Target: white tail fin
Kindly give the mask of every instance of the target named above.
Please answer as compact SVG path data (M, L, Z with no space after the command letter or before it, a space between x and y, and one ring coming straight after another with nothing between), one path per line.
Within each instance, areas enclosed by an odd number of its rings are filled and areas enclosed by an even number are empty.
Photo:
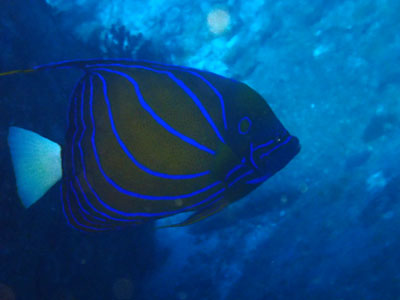
M62 177L61 154L61 147L57 144L31 131L16 127L10 127L9 131L8 140L15 174L18 193L25 207L29 207L39 199Z

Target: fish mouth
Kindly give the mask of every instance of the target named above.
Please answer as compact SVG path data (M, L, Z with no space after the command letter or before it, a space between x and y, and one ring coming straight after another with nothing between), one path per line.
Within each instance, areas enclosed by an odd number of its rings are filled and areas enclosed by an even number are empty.
M258 155L258 162L261 169L266 173L274 174L283 168L300 152L301 148L299 140L297 137L289 135L285 138L281 139L271 148L265 151Z
M225 176L225 181L229 188L240 181L247 179L246 184L258 184L263 182L268 179L288 164L299 152L301 148L298 138L294 136L288 135L284 138L271 140L257 146L250 144L250 155L248 159L244 158L242 159L241 163L233 167Z
M298 138L294 136L289 136L284 139L278 139L279 143L271 149L266 152L262 153L259 157L261 159L269 155L273 152L286 145L290 143L295 146L297 146L294 148L299 150L298 151L300 150L300 146Z
M251 145L251 149L250 153L251 162L256 171L257 177L247 181L248 184L257 184L266 180L285 167L300 151L301 147L298 138L288 134L286 137L272 140L260 145L256 146Z

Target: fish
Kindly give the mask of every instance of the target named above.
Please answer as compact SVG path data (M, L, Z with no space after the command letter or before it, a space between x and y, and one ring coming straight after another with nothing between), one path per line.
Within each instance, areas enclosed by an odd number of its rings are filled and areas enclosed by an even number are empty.
M8 140L16 181L17 191L23 205L27 208L37 202L52 186L61 181L62 207L68 223L76 229L92 232L105 231L138 225L183 213L191 213L187 219L167 227L177 227L190 225L217 213L230 204L244 197L286 166L300 151L300 140L288 132L276 116L263 97L245 83L210 72L193 68L146 61L94 59L65 61L38 66L30 69L0 73L0 76L53 69L72 68L81 70L83 74L77 81L71 95L65 146L60 145L34 132L18 127L10 126Z

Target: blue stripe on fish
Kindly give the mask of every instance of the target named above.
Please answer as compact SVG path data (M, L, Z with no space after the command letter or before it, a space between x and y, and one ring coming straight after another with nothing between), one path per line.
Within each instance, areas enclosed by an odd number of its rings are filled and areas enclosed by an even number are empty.
M266 175L250 180L245 183L250 184L257 184L263 182L269 178L270 177L272 176L270 174L266 174Z
M213 91L219 99L221 107L222 112L222 116L225 130L227 130L228 129L226 117L226 113L224 100L222 96L218 90L206 79L202 76L196 72L189 70L184 69L186 68L177 68L167 67L168 69L177 70L178 70L189 73L199 78L205 82Z
M154 176L160 177L168 179L190 179L206 175L207 175L211 172L209 170L204 172L193 174L186 174L180 175L161 173L153 170L145 166L138 161L132 154L126 146L122 140L116 128L115 122L112 115L112 112L107 90L107 85L104 77L97 73L93 73L100 78L103 84L103 88L104 96L108 109L108 113L112 130L119 144L123 150L134 164L141 169L146 172ZM215 154L215 152L211 150L191 139L181 134L171 127L163 120L154 113L149 107L147 103L145 105L150 109L150 113L153 118L158 118L157 122L169 131L183 140L202 150L206 151L212 154ZM144 100L140 93L140 91L135 81L129 77L131 83L135 85L135 89L140 102L143 105ZM112 73L118 73L113 71ZM145 109L149 111L146 107Z
M75 160L75 150L76 138L78 131L78 116L77 118L78 112L78 96L76 92L74 98L73 96L73 101L71 102L71 106L73 106L74 115L74 119L73 121L75 129L72 137L71 150L72 174L73 172L72 176L76 176ZM82 91L81 95L80 95L82 99L81 99L83 102L83 96L84 94L86 81L85 80L85 76L78 82L81 83L76 87L76 91L78 91L78 87L80 84Z
M110 72L124 77L134 86L135 91L140 103L145 110L152 116L154 120L167 130L169 132L174 135L178 137L182 140L201 150L205 151L215 156L215 151L210 149L194 140L184 135L172 127L155 113L153 109L149 106L141 94L139 86L135 80L131 77L125 73L104 68L97 68L93 70ZM98 75L102 78L104 84L105 80L99 73L94 73ZM142 68L147 70L150 68ZM196 105L198 105L195 100ZM133 67L135 66L130 66ZM152 70L154 69L149 69Z
M225 102L222 95L221 94L215 86L211 84L208 80L198 73L190 69L190 68L167 65L156 63L148 61L144 61L155 65L157 66L155 67L161 68L164 70L176 70L184 72L189 73L201 79L207 85L208 85L218 98L219 99L222 112L222 117L224 125L225 130L227 130L228 129L226 117ZM131 65L116 64L111 63L109 64L98 64L88 65L87 67L91 68L100 66L105 67L117 66L118 67L136 67Z
M205 203L206 203L211 200L215 197L221 195L224 191L225 193L226 188L221 188L221 189L205 198L205 199L195 203L195 204L190 205L177 210L160 212L161 213L146 213L142 212L132 213L127 213L117 210L114 208L103 202L101 204L107 209L115 213L126 216L127 217L161 217L165 216L172 215L190 210ZM126 221L132 221L130 220L123 220ZM221 199L220 197L218 200Z
M262 158L269 155L269 154L286 144L292 139L292 136L289 136L286 140L280 143L276 146L270 150L265 153L261 154L259 158L261 159Z
M87 226L79 222L74 215L71 205L69 197L69 193L67 192L67 194L65 197L65 199L68 205L68 210L73 221L73 222L77 225L73 227L77 227L79 226L86 229L98 231L103 231L107 229L102 228L98 228L90 226ZM70 189L66 190L68 191ZM68 219L68 214L67 217Z
M79 209L77 208L79 211L79 213L84 220L91 225L96 226L104 227L110 229L112 226L113 228L112 223L107 223L106 219L100 222L98 221L93 221L89 219L90 217L94 218L94 215L88 212L82 205L78 194L73 184L73 182L71 179L70 184L70 188L72 191L75 197L77 204L78 202ZM85 195L84 193L81 194ZM88 217L84 216L87 215Z
M271 140L263 144L259 145L255 147L254 146L254 151L255 151L261 148L266 147L274 143L274 140Z
M188 198L197 195L206 191L222 183L221 181L217 181L205 187L187 194L178 195L174 196L157 196L145 195L141 194L131 191L125 189L120 186L107 175L102 167L99 156L97 150L95 138L96 133L95 122L93 112L93 95L91 92L90 99L90 113L92 124L93 129L91 138L92 148L94 153L95 159L100 171L107 182L120 192L129 196L140 198L148 200L174 200L184 198ZM122 211L121 214L125 215Z
M254 170L249 170L251 171L248 171L239 176L228 185L228 187L231 187L245 177L246 177L254 173Z
M238 123L238 132L243 135L247 133L249 131L252 124L252 122L249 117L246 116L242 118ZM246 119L249 124L247 129L243 131L242 131L241 127L240 129L242 122Z
M234 173L240 169L245 166L243 162L242 163L237 165L233 168L226 174L225 179L226 180Z
M87 204L89 202L85 193L84 193L79 181L76 176L76 172L75 151L74 151L76 144L76 137L78 133L79 129L78 118L78 95L76 94L72 103L73 107L74 114L74 122L75 128L72 140L71 147L71 162L73 173L72 177L76 177L79 188L81 193L85 199ZM105 219L99 218L92 214L91 214L83 207L74 187L71 182L71 187L76 197L77 202L82 211L87 215L89 215L96 219L100 221L106 221ZM84 95L86 87L86 75L80 81L82 91L80 96L81 100L81 108L83 107L84 99ZM91 222L83 216L83 217L87 222Z
M112 207L103 201L102 201L89 182L86 172L83 155L83 151L81 145L81 141L84 135L87 128L84 121L83 114L83 95L82 97L82 102L81 117L83 129L78 145L80 149L82 162L83 174L85 178L86 183L88 184L89 188L100 204L106 209L114 213L128 217L159 217L171 215L189 210L206 203L216 196L220 195L225 192L226 188L222 188L216 192L212 194L203 200L191 205L182 208L178 210L161 212L162 213L144 213L140 212L134 213L127 213L118 210ZM93 144L95 133L93 110L93 80L92 75L89 80L90 84L90 99L89 103L90 107L90 114L92 121L93 130L91 138L92 144ZM88 203L93 210L108 218L112 220L119 221L129 222L131 220L122 219L118 219L98 210L88 201ZM96 151L94 151L96 157ZM178 199L182 197L178 197Z
M87 128L84 119L84 89L82 92L81 112L82 132L80 138L78 142L78 148L79 146L82 168L83 172L83 176L87 185L92 193L95 197L98 202L102 204L104 203L100 198L93 188L88 179L86 170L85 166L84 155L81 143L84 136ZM126 222L126 219L116 218L110 215L99 210L85 197L83 197L92 210L108 219L115 221L119 221ZM92 77L89 78L90 88L90 100L93 96L93 88ZM76 178L82 192L84 193L78 178Z
M152 71L156 73L165 74L173 80L179 87L183 89L194 102L198 107L203 115L211 126L221 142L225 143L225 142L217 127L201 102L198 98L184 83L184 82L174 76L171 72L165 71L161 71L151 68L143 66L137 65L125 65L113 64L109 64L105 66L112 66L132 68L137 68ZM131 78L124 73L104 68L96 68L93 70L102 70L115 73L121 73L121 75L127 78Z
M81 216L84 220L85 221L89 223L92 223L85 215L83 212L83 208L80 202L79 197L76 191L74 186L73 185L72 181L69 182L69 187L72 191L75 197L76 201L77 202L80 209L79 208L79 212ZM95 225L97 224L92 224Z
M82 185L81 185L79 180L77 176L75 179L75 180L79 188L79 190L82 195L84 199L86 204L87 204L90 206L89 198L88 200L86 193L83 190ZM98 217L92 213L91 214L86 210L80 202L80 200L78 203L81 208L86 214L90 214L90 217L91 216L95 219L102 222L107 222L107 220L103 218Z
M60 188L61 199L63 199L62 204L62 210L66 220L67 220L67 224L72 228L75 228L71 223L66 211L66 199L68 191L64 191L63 186L61 183ZM65 196L64 193L64 192L65 192Z
M255 164L254 155L254 148L252 142L250 145L250 161L253 166L257 169L258 169L258 167L256 163Z
M75 146L75 142L78 131L78 122L77 118L78 102L78 94L77 96L75 92L75 96L73 97L73 101L71 102L71 106L73 106L74 116L74 120L73 120L75 128L74 133L72 138L71 149L71 159L72 171L74 177L76 173L75 162L75 152L74 150ZM76 201L80 208L80 213L82 217L86 222L91 223L92 223L82 212L82 211L87 215L91 216L91 215L88 211L84 209L81 203L77 193L74 187L70 181L70 185L69 187L72 191L75 196ZM75 89L76 92L77 90L79 85L81 86L83 95L85 88L85 84L84 77L82 77ZM71 216L72 214L72 209L71 211Z

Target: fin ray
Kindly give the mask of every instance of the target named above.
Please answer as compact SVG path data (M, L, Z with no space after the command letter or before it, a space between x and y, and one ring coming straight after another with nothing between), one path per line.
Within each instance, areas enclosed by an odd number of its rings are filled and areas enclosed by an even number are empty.
M58 144L51 141L34 132L17 127L10 127L8 137L8 141L16 179L18 194L24 206L29 207L44 195L56 182L60 180L62 176L61 159L61 148Z
M175 224L159 226L157 229L165 228L178 227L182 227L196 223L204 219L217 213L227 206L229 202L219 200L216 205L211 205L204 207L204 208L197 211L190 215L188 218L181 222Z

